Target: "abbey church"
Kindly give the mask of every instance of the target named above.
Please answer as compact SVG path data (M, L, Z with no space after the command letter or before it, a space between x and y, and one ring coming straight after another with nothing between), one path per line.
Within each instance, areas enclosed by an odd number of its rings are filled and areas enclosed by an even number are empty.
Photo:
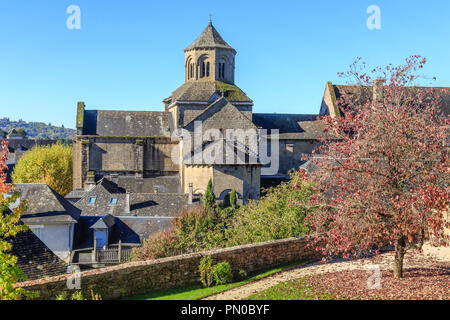
M204 194L208 179L212 179L214 191L218 201L225 201L232 190L236 190L239 204L260 197L261 187L273 185L287 178L290 170L300 168L302 154L309 154L316 146L319 138L323 133L323 125L316 119L319 114L282 114L254 113L254 101L235 83L235 67L236 51L220 35L210 21L208 25L193 43L185 49L185 76L184 83L163 100L164 111L113 111L86 109L84 102L78 102L76 123L77 135L74 141L74 191L85 192L91 189L103 178L113 181L129 193L152 193L197 196ZM257 149L247 150L243 153L257 152L254 161L248 161L248 155L242 162L224 163L187 162L180 149L181 139L173 139L174 130L183 129L193 133L194 123L200 121L204 129L215 128L223 132L229 129L266 129L269 134L275 129L279 131L277 147L279 156L270 160L277 163L263 163ZM329 82L326 86L320 114L337 114L335 87ZM271 165L276 169L268 174L263 168ZM275 147L268 138L268 154ZM179 161L174 161L173 154L180 154Z

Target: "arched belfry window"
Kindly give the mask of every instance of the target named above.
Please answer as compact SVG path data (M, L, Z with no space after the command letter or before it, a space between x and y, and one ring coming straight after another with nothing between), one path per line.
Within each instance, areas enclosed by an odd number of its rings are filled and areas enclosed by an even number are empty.
M225 66L226 62L224 61L220 62L219 61L217 68L218 66L217 75L218 73L218 78L221 79L225 79Z
M205 77L205 63L206 62L202 61L201 66L201 78Z
M197 78L202 78L209 77L211 73L209 58L207 55L202 55L197 61L197 69L198 75L197 73Z
M188 58L186 65L186 73L187 79L190 79L194 77L194 63L193 63L191 58Z

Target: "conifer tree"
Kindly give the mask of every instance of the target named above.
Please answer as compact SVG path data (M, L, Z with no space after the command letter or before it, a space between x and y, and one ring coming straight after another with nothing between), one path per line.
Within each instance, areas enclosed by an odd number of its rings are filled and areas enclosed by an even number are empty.
M215 196L213 190L213 186L212 181L213 180L209 179L206 190L203 200L204 200L204 204L205 208L211 208L214 206L215 200Z

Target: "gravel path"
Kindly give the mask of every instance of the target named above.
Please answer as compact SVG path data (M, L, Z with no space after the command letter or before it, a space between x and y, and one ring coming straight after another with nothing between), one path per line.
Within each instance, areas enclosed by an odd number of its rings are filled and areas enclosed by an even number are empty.
M311 275L315 275L329 272L333 272L355 270L362 270L366 271L370 265L378 265L381 270L391 270L393 266L394 256L394 252L388 252L367 259L349 260L337 259L324 264L318 263L313 263L299 266L242 286L205 298L204 300L239 300L269 288L280 283L300 278ZM404 264L404 268L426 267L431 265L437 261L442 261L446 262L450 261L448 250L436 252L432 250L430 251L425 250L422 254L411 251L406 253Z

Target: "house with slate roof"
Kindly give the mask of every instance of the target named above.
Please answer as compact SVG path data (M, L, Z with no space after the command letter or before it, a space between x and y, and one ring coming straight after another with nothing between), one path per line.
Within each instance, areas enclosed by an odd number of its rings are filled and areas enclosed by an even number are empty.
M171 221L180 211L200 202L199 198L192 195L177 192L172 193L165 189L160 193L159 185L155 185L155 192L151 193L136 192L132 189L127 188L126 179L121 179L117 176L113 181L103 176L90 190L84 192L80 199L73 204L81 210L81 216L75 227L75 239L71 263L98 267L110 263L118 263L118 257L109 260L102 257L104 251L116 254L120 251L122 255L121 261L128 257L133 247L140 246L144 240L156 233L171 227Z
M12 245L12 249L8 253L17 257L17 265L27 277L26 280L32 280L67 274L68 264L59 258L33 231L29 229L25 231L20 232L9 240Z
M22 214L21 221L28 226L31 231L57 256L65 262L69 262L73 246L74 240L75 226L79 219L81 214L81 210L77 208L46 184L42 183L20 183L14 185L16 191L21 192L18 201L25 200L27 204L27 210Z

